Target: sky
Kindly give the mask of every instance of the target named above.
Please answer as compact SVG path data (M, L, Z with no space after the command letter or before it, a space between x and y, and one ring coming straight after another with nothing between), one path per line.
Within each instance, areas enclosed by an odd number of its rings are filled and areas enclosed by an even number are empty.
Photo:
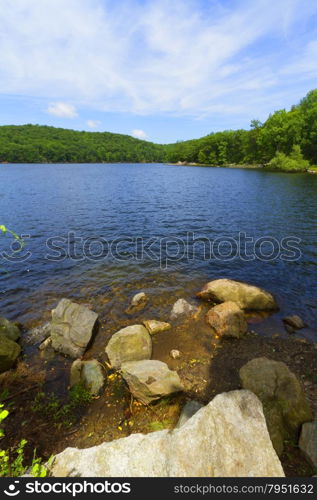
M217 130L248 128L252 119L264 120L275 110L289 107L299 101L310 90L317 87L317 2L310 0L16 0L0 0L0 125L34 123L81 130L117 132L160 143L165 143L200 137Z

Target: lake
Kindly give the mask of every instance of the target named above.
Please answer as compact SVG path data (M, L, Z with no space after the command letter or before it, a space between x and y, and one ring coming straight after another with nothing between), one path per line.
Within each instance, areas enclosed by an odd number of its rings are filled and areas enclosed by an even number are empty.
M280 318L287 314L299 314L309 326L303 334L317 341L317 238L316 233L317 211L317 175L276 173L256 170L179 166L152 164L85 164L25 165L0 165L0 223L24 236L26 247L19 253L10 252L11 238L1 236L0 314L28 325L36 324L49 317L49 311L63 295L82 302L96 303L96 309L104 307L104 315L111 315L110 303L115 295L125 304L134 293L142 290L157 298L157 312L166 317L172 303L180 296L193 301L195 294L206 281L221 277L228 277L256 284L274 293L280 306L280 311L253 327L263 333L285 332Z

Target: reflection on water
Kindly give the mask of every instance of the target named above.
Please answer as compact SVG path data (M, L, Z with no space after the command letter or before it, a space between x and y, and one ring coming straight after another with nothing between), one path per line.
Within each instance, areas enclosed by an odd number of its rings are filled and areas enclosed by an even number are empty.
M275 293L282 311L262 323L271 331L281 326L281 316L292 313L300 314L311 328L309 335L314 337L317 325L316 286L317 261L316 240L317 194L317 176L305 174L282 174L250 170L170 166L164 165L0 165L0 183L5 187L0 198L1 223L23 234L28 234L27 247L32 254L25 262L13 262L1 261L1 314L29 325L42 321L49 316L49 311L61 296L73 297L82 302L92 303L97 311L106 319L107 315L118 319L128 299L138 290L145 290L153 299L158 316L165 317L171 304L180 296L193 297L202 284L208 280L220 277L227 277L247 281L261 286ZM236 238L240 231L253 238L272 237L279 241L289 236L300 238L301 258L293 263L278 258L267 262L258 259L243 261L239 258L203 260L203 246L197 245L195 258L170 261L166 269L160 269L158 262L151 260L145 255L143 259L114 261L108 258L97 261L65 259L61 262L48 261L45 257L47 253L46 240L54 236L66 237L71 230L79 238L104 238L109 241L119 237L134 238L184 238L189 231L212 240L218 237ZM7 248L8 241L1 237L1 249Z

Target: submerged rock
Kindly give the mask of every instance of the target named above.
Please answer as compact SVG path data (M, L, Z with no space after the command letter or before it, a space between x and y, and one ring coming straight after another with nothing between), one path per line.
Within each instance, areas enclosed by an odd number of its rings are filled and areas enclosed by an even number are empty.
M145 307L149 300L148 296L143 292L138 292L132 299L130 305L127 309L126 312L128 314L133 314L140 311Z
M112 367L118 369L121 367L122 363L130 361L136 361L150 359L152 354L152 340L146 328L142 325L131 325L120 330L112 336L105 350L107 354Z
M70 376L70 387L81 384L83 387L93 395L98 395L102 389L104 385L105 381L105 375L103 366L97 360L93 360L83 361L79 359L74 361L71 367Z
M86 349L92 337L93 331L98 315L86 307L73 302L68 299L62 299L57 306L52 312L51 330L52 346L55 350L74 358L82 356Z
M291 315L293 316L288 316L282 319L286 327L288 326L292 329L296 330L304 328L306 326L303 320L297 315Z
M171 313L170 318L172 319L176 319L182 316L191 316L197 313L199 308L191 304L184 299L180 297L174 304Z
M306 399L299 382L296 377L289 369L285 363L274 361L264 357L260 358L256 358L246 364L239 371L242 387L255 393L263 403L263 408L267 423L269 432L276 452L281 455L284 445L284 440L291 437L297 441L299 432L302 424L312 420L312 412Z
M266 291L258 287L245 283L228 279L219 279L210 282L205 285L201 291L197 294L199 298L218 303L229 301L235 302L241 309L252 310L276 310L278 307L273 295Z
M21 334L20 329L15 322L10 322L10 321L3 317L0 317L0 336L4 336L9 339L15 342L16 341L20 338Z
M170 354L171 358L175 359L179 359L181 356L181 355L180 351L176 349L172 349L169 354Z
M143 361L124 363L121 368L122 375L128 385L130 390L134 397L147 404L164 396L184 390L177 372L170 370L166 364L160 361L154 360L145 360Z
M312 422L306 423L303 424L299 442L299 447L302 451L307 459L313 467L316 474L317 470L317 420Z
M168 323L155 320L148 320L143 322L144 325L147 329L151 335L169 330L170 328L171 330L171 325Z
M21 351L21 347L15 342L9 338L4 335L0 335L0 373L4 372L8 370L13 367Z
M56 456L51 467L51 474L55 477L219 477L276 477L285 476L282 467L269 438L261 404L257 397L248 391L234 391L218 395L181 427L172 431L164 430L147 434L133 434L128 437L85 449L68 448Z
M228 301L213 307L209 310L206 316L207 323L211 326L217 336L222 337L232 337L239 338L243 336L247 333L247 323L243 312L235 302Z
M196 401L192 400L193 401L188 401L183 408L180 415L176 428L182 427L190 418L200 410L203 406L202 404Z

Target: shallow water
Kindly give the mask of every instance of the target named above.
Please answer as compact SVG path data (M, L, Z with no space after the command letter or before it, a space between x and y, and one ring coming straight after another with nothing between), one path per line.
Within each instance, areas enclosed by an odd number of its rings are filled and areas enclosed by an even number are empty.
M317 260L316 237L317 202L317 176L306 174L282 174L252 170L197 167L186 167L150 164L82 164L78 165L1 165L0 223L19 233L28 235L24 252L16 254L13 262L2 258L0 281L0 314L28 325L38 323L49 316L49 311L61 296L73 297L82 302L91 302L104 317L112 314L117 322L130 297L138 290L147 291L153 298L152 314L165 318L175 297L191 298L204 282L215 278L226 277L247 281L266 288L275 294L281 310L260 324L262 329L272 334L282 328L281 317L286 314L300 314L310 327L304 332L309 338L317 339ZM83 240L75 245L75 258L64 257L59 260L48 260L47 255L57 255L56 249L47 248L46 241L53 236L66 239L71 231L71 238L97 238L100 243L91 243L90 249L95 258L83 257ZM163 240L161 248L158 238L186 238L189 232L191 237L208 238L214 245L215 256L204 259L204 248L202 242L194 244L195 255L182 256L184 248ZM255 255L251 242L247 247L249 257L242 260L236 253L236 243L240 232L255 239L271 237L271 242L262 243L262 256L260 260L259 241ZM109 243L117 238L131 238L118 246L119 254L116 259L107 255L96 257L101 248L100 237ZM295 245L301 254L290 260L290 251L279 252L277 246L286 237L299 238ZM136 238L157 239L153 247L155 255L136 253ZM1 237L1 251L9 251L10 238ZM231 238L230 242L217 243L216 238ZM66 240L58 240L59 247L66 248ZM268 259L274 245L276 251L274 258ZM26 250L31 254L26 260L22 259ZM221 258L217 249L227 255ZM170 258L166 260L166 250Z

